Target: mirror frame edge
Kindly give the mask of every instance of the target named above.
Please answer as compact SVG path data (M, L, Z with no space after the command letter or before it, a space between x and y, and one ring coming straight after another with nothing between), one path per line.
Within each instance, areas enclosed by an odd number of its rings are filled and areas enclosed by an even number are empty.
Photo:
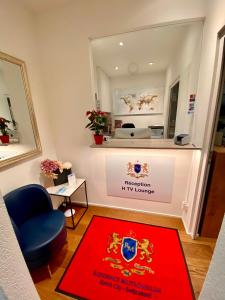
M25 61L22 60L10 55L0 51L0 59L7 61L7 62L15 64L19 66L20 68L23 84L25 94L26 98L26 103L28 108L30 120L33 132L35 143L36 148L27 152L23 153L7 159L0 161L0 169L4 167L4 168L11 165L26 159L29 158L33 157L42 153L42 149L40 137L39 133L33 104L28 77L26 65Z

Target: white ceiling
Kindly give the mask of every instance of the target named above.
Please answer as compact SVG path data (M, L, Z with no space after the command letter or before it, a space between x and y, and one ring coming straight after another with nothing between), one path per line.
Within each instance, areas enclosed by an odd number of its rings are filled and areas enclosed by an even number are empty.
M70 0L20 0L31 12L36 13L41 13L48 10L53 9L56 7L63 6L72 1Z
M186 37L187 30L192 26L199 26L199 23L194 23L190 24L183 24L166 26L142 30L93 40L91 43L93 53L94 65L99 67L104 70L106 74L110 77L124 76L125 75L131 74L130 69L139 74L165 71L172 59L179 50L182 43ZM119 46L119 41L124 43L123 47ZM153 62L153 65L149 66L148 62ZM116 72L115 66L120 67Z

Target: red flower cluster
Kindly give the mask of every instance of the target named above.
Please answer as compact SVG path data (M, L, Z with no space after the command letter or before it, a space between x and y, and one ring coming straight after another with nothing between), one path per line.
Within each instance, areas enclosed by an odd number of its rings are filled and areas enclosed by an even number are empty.
M8 131L7 132L8 127L7 123L10 123L10 121L2 117L0 117L0 130L2 133L2 135L7 135Z
M105 112L103 112L99 110L96 111L94 110L90 111L87 111L86 114L87 118L88 117L89 122L86 126L86 128L88 128L93 131L95 131L95 134L99 135L102 131L102 129L106 126L107 122L107 118Z
M90 111L88 111L86 112L86 116L87 116L91 114L93 114L96 115L94 114L102 116L105 115L105 112L103 112L99 110L96 111L94 110Z

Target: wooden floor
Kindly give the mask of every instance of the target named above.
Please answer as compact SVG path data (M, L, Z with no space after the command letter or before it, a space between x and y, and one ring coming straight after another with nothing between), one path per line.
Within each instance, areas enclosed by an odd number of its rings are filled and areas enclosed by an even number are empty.
M84 233L93 215L96 215L112 217L149 224L158 225L178 229L185 255L195 294L197 299L202 287L208 268L215 245L215 239L205 238L199 238L193 241L185 232L181 219L150 214L134 212L122 210L91 206L87 211L74 231L69 229L68 230L68 242L58 254L51 261L49 265L52 273L52 278L50 278L47 268L42 268L32 273L32 276L41 299L46 300L71 299L71 298L58 293L54 291L70 260Z

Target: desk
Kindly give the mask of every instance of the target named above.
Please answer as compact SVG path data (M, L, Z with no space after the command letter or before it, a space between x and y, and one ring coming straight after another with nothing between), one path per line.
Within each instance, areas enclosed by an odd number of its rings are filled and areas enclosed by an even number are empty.
M67 226L67 228L74 229L78 224L81 219L85 213L88 207L88 201L87 192L86 181L85 179L77 178L76 181L76 183L71 185L68 185L68 183L62 184L61 185L48 187L47 190L50 195L62 197L64 198L64 202L66 205L66 207L69 203L69 209L71 210L72 226ZM85 188L85 196L86 204L85 209L81 215L79 217L76 223L75 224L74 215L72 209L72 205L71 198L72 196L83 184Z

